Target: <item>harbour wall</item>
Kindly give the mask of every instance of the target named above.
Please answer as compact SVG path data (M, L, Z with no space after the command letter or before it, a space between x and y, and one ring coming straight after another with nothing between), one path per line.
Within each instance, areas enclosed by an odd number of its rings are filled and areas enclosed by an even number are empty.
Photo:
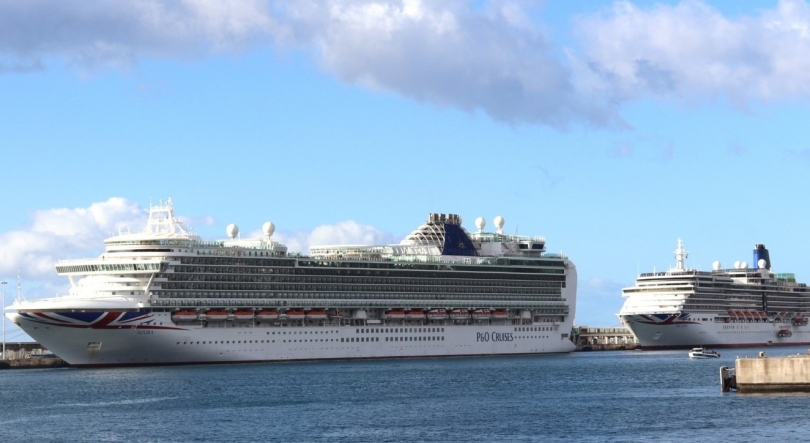
M810 355L798 355L782 357L767 357L761 352L759 358L738 358L735 363L736 386L739 393L803 392L810 392Z
M0 359L0 369L22 369L45 368L68 367L68 363L56 356L36 342L6 342L6 354L4 359Z
M615 327L602 327L574 326L572 333L572 340L576 346L576 351L596 351L619 350L630 350L641 349L641 345L631 331L623 326Z

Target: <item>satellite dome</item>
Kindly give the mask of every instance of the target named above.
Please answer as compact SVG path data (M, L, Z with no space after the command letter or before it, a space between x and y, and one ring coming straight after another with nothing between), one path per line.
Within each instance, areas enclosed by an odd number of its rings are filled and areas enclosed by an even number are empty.
M744 261L742 263L741 261L740 268L743 269L747 269L748 267L748 263Z
M500 229L504 226L505 222L505 219L501 216L496 216L494 219L494 224L496 228Z
M759 259L757 263L759 269L765 269L767 264L767 261L764 259Z
M721 262L719 261L714 261L712 265L712 269L716 271L721 269Z
M483 230L486 225L486 222L484 218L482 217L477 217L475 220L475 225L477 229L482 230Z
M275 225L271 222L267 221L269 222L265 222L262 226L262 230L265 236L270 237L271 237L274 232L275 228Z
M226 233L228 237L232 239L236 237L239 233L239 229L237 225L235 224L229 224L226 228Z
M736 269L740 269L741 262L739 261L735 261L734 264L734 268Z

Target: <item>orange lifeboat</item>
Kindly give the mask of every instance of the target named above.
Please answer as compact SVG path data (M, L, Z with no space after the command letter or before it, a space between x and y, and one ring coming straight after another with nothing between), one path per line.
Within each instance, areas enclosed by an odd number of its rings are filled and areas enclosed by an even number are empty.
M227 312L224 310L215 310L214 309L206 311L205 315L207 320L216 321L226 320L227 318Z
M425 318L425 314L423 310L419 309L412 309L406 312L406 318L412 320L424 319Z
M404 310L389 310L385 312L385 317L388 319L403 319L405 318L405 314Z
M487 309L478 309L473 311L472 315L473 319L478 320L485 320L490 318L491 314L489 310Z
M238 320L249 320L253 319L255 313L251 310L237 310L233 312L233 317Z
M491 312L491 314L492 318L503 319L504 319L508 318L508 313L506 309L497 309Z
M469 313L467 310L463 309L455 309L450 312L450 318L454 320L464 320L469 319Z
M195 320L199 317L196 311L186 310L188 311L177 311L172 313L171 317L173 321L190 321Z
M267 310L261 310L256 313L256 318L260 320L270 320L277 319L279 316L278 311L274 309L271 309Z
M309 310L306 314L306 318L309 319L315 320L326 319L327 317L325 310L321 309L311 309L313 310Z
M305 314L303 310L296 309L286 310L286 318L289 320L302 320L305 318Z
M427 315L428 319L433 320L442 320L447 318L447 313L445 310L441 309L435 309L428 311Z

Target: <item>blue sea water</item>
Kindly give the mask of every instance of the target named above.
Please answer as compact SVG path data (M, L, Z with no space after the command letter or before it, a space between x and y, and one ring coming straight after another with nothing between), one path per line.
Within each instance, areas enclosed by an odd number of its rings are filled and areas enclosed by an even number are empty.
M546 356L430 359L96 369L0 370L0 442L432 442L485 442L764 441L805 441L810 433L810 395L743 395L720 392L719 367L733 366L735 356L754 356L760 349L721 350L721 359L690 360L685 351L644 352L640 351L591 352ZM765 348L767 356L805 353L807 348Z

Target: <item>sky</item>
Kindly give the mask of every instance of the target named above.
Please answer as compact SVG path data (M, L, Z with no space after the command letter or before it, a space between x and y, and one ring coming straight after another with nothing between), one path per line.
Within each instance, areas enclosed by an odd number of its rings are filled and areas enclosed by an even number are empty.
M632 1L598 2L500 0L130 0L4 0L0 7L0 278L6 281L5 304L16 298L19 273L23 298L34 299L68 293L69 282L54 271L57 260L94 257L102 252L104 239L126 228L142 230L149 205L171 197L177 214L204 239L223 239L227 224L237 223L244 237L257 234L265 220L276 224L275 239L305 253L310 245L334 243L373 244L398 242L435 212L459 214L470 232L476 217L505 217L505 232L547 237L547 250L566 254L579 270L576 325L617 326L622 287L631 286L639 273L674 267L674 250L680 237L690 254L686 266L708 270L713 262L750 261L756 242L769 247L775 272L794 272L800 282L810 281L808 210L804 200L810 163L810 2L803 0L761 1ZM8 341L27 340L27 336L6 320Z

